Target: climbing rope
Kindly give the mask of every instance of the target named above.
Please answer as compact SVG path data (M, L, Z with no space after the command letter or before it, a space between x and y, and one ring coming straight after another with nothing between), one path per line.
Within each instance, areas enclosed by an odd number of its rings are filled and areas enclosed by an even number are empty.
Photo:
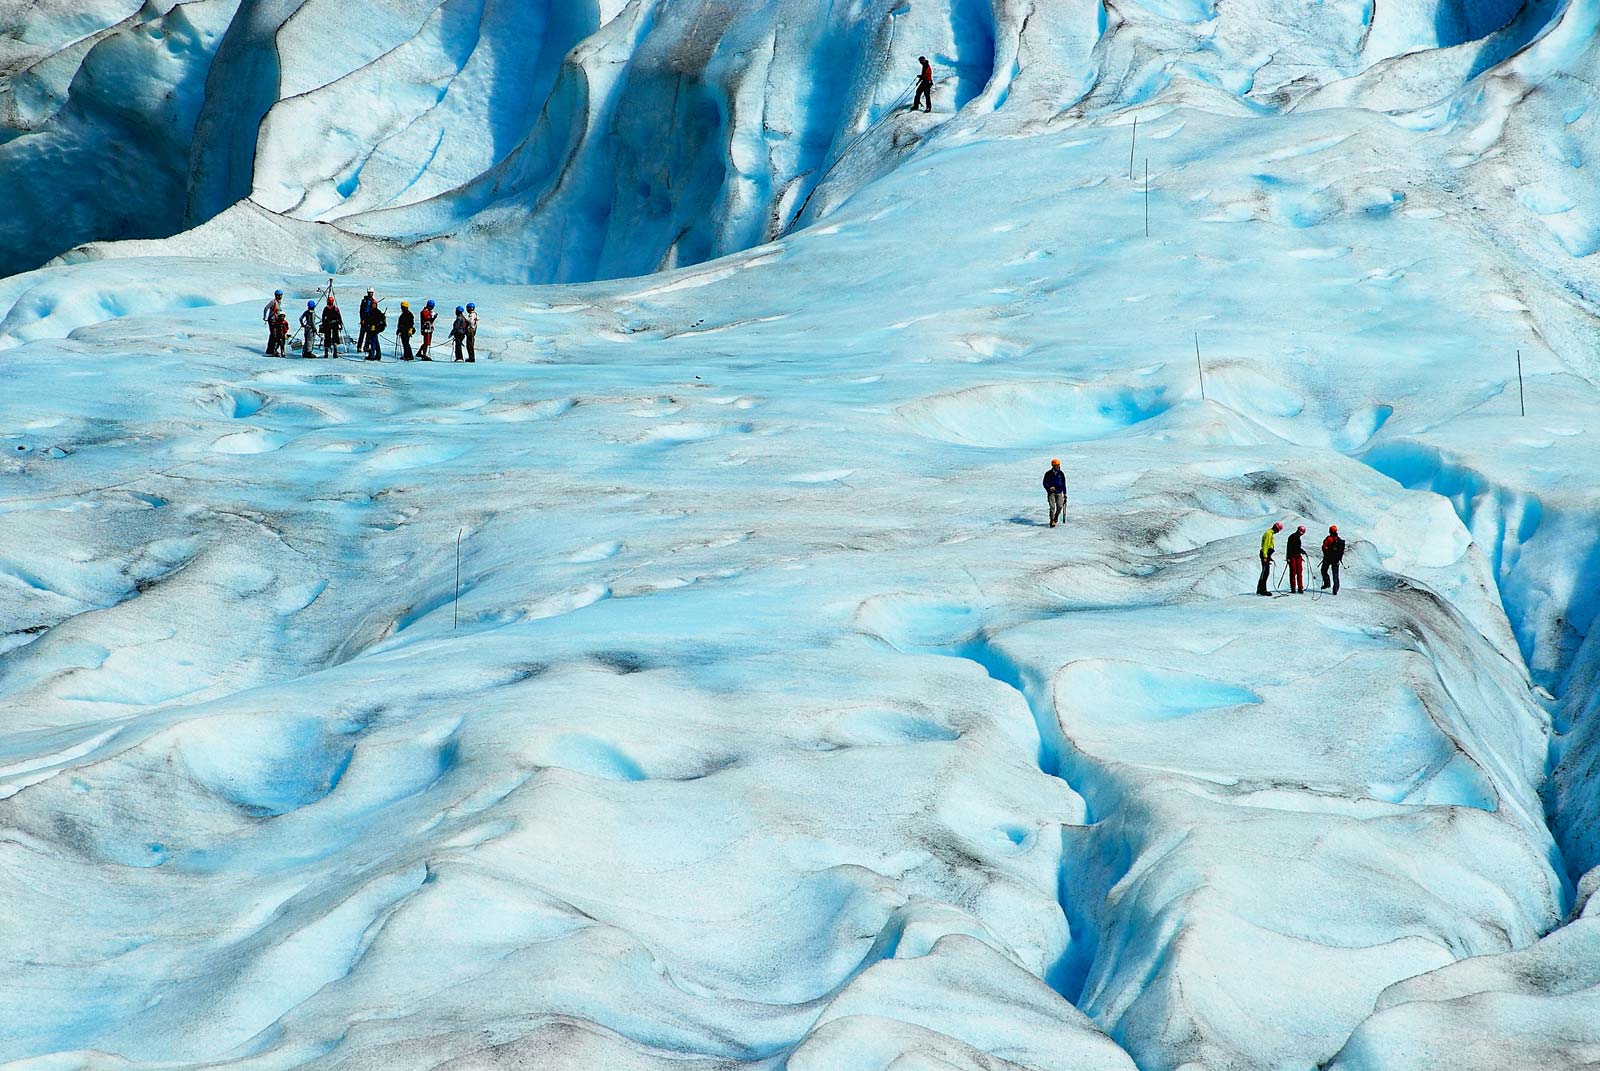
M813 196L822 187L833 172L854 149L912 98L920 78L915 76L905 90L892 101L881 116L849 141L844 147L834 155L834 159L823 171L803 200L798 210L779 235L786 235L794 229L804 214ZM940 86L946 79L934 83Z

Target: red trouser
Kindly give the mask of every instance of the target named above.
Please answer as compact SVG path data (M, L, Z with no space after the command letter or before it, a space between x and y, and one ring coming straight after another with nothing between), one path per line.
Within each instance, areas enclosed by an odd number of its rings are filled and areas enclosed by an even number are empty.
M1291 588L1291 592L1298 593L1304 593L1304 571L1303 567L1304 557L1291 557L1288 559Z

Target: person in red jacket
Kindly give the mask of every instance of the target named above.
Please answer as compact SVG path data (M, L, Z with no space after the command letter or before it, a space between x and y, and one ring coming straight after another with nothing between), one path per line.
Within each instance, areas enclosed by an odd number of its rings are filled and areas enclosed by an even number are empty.
M1340 583L1340 565L1345 549L1345 541L1339 536L1337 525L1331 525L1327 536L1322 543L1321 584L1323 590L1329 589L1331 580L1331 588L1334 595L1338 595Z
M931 95L934 79L930 63L925 56L919 56L919 62L921 66L917 81L916 95L914 99L912 110L917 110L919 106L924 104L927 112L932 112Z
M290 326L287 316L281 310L276 312L271 322L271 331L269 356L286 357L286 342L289 334Z
M434 299L429 299L421 311L419 319L419 327L422 338L422 342L417 354L418 359L424 361L431 361L429 354L437 314L435 310L435 303Z

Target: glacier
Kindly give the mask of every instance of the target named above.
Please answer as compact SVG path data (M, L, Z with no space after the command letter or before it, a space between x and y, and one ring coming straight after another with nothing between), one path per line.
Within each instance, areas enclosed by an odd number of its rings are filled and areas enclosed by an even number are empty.
M1267 0L546 0L42 0L0 14L0 552L0 1059L7 1071L580 1068L793 1071L1576 1068L1600 1062L1600 481L1595 480L1600 141L1590 85L1600 65L1600 0L1331 0L1292 7ZM482 360L473 366L267 359L259 309L278 286L293 317L331 281L348 316L359 293L480 307ZM1255 597L1257 541L1275 519L1349 539L1342 592ZM1039 475L1061 457L1071 498L1065 528L1047 529ZM935 62L934 113L903 109L919 54Z

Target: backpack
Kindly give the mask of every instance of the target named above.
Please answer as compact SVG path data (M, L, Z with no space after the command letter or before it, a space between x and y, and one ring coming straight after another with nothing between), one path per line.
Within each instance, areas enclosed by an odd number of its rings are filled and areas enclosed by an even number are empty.
M387 321L384 312L378 308L374 308L371 313L370 330L376 333L381 333L385 331L387 326Z

